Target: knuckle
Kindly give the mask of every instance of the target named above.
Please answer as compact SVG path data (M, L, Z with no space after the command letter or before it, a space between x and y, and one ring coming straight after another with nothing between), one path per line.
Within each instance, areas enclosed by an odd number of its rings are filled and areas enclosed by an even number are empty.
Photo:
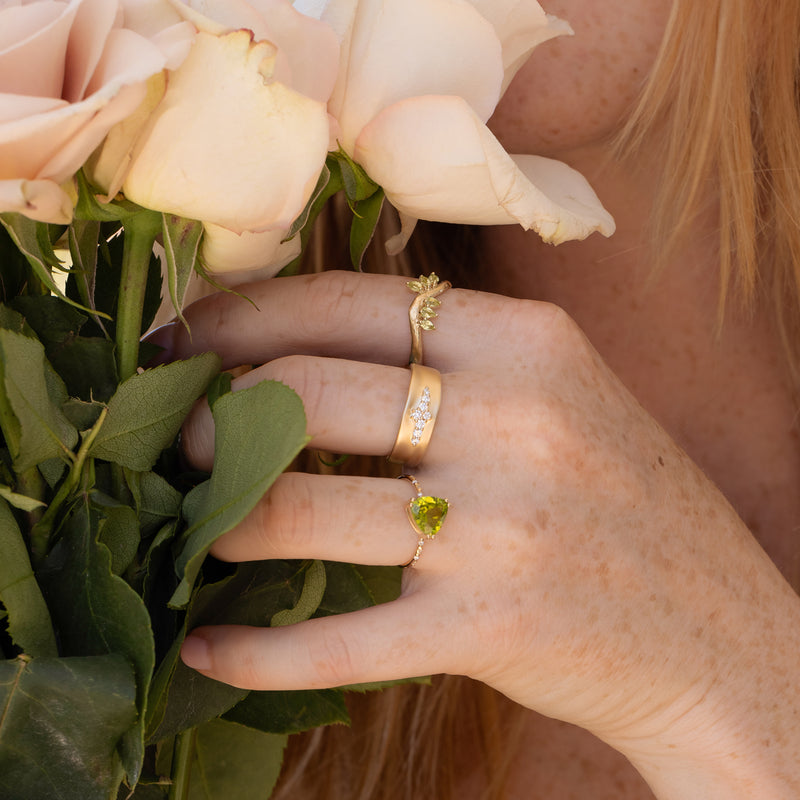
M322 409L326 382L322 366L316 359L301 355L289 355L277 359L269 363L266 373L270 378L279 381L289 386L301 397L306 414L309 419L314 419Z
M279 477L268 492L265 500L259 526L259 533L266 546L280 554L305 552L314 539L314 500L308 482L300 475L288 473Z
M303 333L315 340L335 335L340 332L344 320L352 319L358 310L357 284L353 281L350 273L339 271L326 271L308 279L305 286L305 298L300 307L307 309L298 318L297 322ZM312 314L307 313L308 309L314 309Z
M333 687L352 683L355 670L356 661L353 650L352 642L344 636L338 628L329 628L321 625L321 633L315 650L309 654L314 677L320 687Z

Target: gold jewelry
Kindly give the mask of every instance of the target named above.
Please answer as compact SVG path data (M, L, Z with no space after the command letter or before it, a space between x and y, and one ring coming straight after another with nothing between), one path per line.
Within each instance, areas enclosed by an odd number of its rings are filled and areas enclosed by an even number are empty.
M415 466L421 463L431 439L441 399L441 375L437 370L418 364L411 364L409 368L411 375L407 397L394 447L388 457L391 462Z
M418 536L417 546L414 555L411 560L402 566L414 566L420 558L426 538L433 539L439 532L450 507L448 499L424 495L420 485L414 476L405 474L399 477L412 483L417 493L407 504L407 512L409 520Z
M437 315L436 308L442 303L437 297L452 287L449 281L441 282L435 273L431 273L428 277L420 275L418 279L408 281L406 285L409 289L418 294L409 309L409 319L412 342L409 364L423 364L422 330L435 330L433 320Z

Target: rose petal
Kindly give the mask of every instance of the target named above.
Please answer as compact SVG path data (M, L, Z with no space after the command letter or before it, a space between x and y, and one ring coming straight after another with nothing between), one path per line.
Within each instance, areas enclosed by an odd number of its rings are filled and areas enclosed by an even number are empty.
M0 93L0 124L16 121L48 112L67 105L66 101L57 98Z
M609 236L614 231L614 223L582 175L561 162L534 156L519 156L519 162L512 159L465 101L456 97L421 97L401 102L385 110L363 131L356 144L355 158L385 190L388 200L402 213L416 218L468 224L521 224L524 228L536 230L546 242L558 243L570 239L582 239L595 230Z
M216 276L224 275L224 285L231 286L242 282L271 277L298 256L301 250L300 236L296 236L288 241L283 241L287 230L273 230L257 233L248 231L238 234L228 229L214 224L205 223L202 247L202 256L208 270Z
M574 32L567 22L546 13L538 3L533 0L468 0L493 26L502 46L504 72L503 93L519 69L526 61L535 47L547 40L562 35L570 35Z
M0 180L0 212L17 212L35 220L56 224L69 224L72 219L73 204L71 199L57 183L46 180L29 181L21 179Z
M13 177L33 179L39 177L49 177L41 174L45 166L58 152L87 122L97 110L92 102L83 102L78 106L62 103L51 111L37 114L4 123L0 127L0 177ZM79 162L74 169L81 167Z
M162 31L181 23L183 18L173 7L169 0L121 0L125 27L130 29L151 40Z
M269 38L288 59L291 76L289 85L297 91L319 101L327 102L331 95L337 76L339 56L339 43L335 33L329 26L301 13L287 0L249 0L269 24Z
M134 154L134 163L122 189L130 199L147 207L222 225L238 232L276 227L287 228L304 206L316 183L327 153L329 134L326 106L301 95L278 83L265 83L264 70L268 69L272 48L265 43L252 44L248 32L237 32L218 37L200 32L186 61L170 78L165 97L149 121Z
M189 22L181 22L161 31L152 37L151 41L156 45L165 57L165 68L169 70L176 70L188 55L196 32Z
M329 106L343 128L342 147L350 153L360 131L383 108L400 100L423 94L457 95L465 98L483 120L489 118L500 96L503 79L502 55L499 41L491 24L464 0L385 0L379 3L356 3L352 0L331 0L322 17L343 36L340 76Z
M56 98L61 98L64 76L64 60L71 27L81 0L73 0L68 7L62 3L44 2L23 6L13 6L0 9L0 92Z
M103 54L107 37L114 26L121 21L121 10L117 1L99 0L84 0L79 7L72 29L67 50L63 98L73 103L80 101L91 91L88 87L97 66Z
M127 29L114 29L108 35L105 48L88 88L95 91L82 103L75 104L71 107L76 114L83 108L94 108L96 113L77 131L60 147L57 153L42 169L42 174L61 181L75 172L103 140L111 127L132 114L145 98L147 89L145 81L154 74L160 72L164 65L164 56L155 44Z
M243 29L251 30L256 40L270 41L279 49L274 73L275 79L312 98L325 103L331 95L336 77L339 53L338 39L330 27L297 11L288 0L189 0L185 2L173 0L174 7L203 30L217 34Z
M151 114L161 101L166 90L167 78L166 73L162 71L152 76L146 83L146 96L137 108L109 131L101 147L94 151L83 167L93 185L100 188L106 195L105 202L114 197L120 190L129 170L135 145Z

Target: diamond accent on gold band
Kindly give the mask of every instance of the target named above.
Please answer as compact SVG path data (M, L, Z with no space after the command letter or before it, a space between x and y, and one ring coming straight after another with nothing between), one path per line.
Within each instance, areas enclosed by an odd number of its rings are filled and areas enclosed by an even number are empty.
M412 446L417 446L421 440L426 424L434 418L430 408L431 398L430 387L425 386L421 397L410 413L410 417L414 422L414 428L411 435L411 442Z
M394 445L388 457L390 461L414 467L420 464L424 457L432 436L441 402L442 390L441 374L436 370L419 364L411 364L409 368L410 374L409 387L405 405L400 418L400 424Z

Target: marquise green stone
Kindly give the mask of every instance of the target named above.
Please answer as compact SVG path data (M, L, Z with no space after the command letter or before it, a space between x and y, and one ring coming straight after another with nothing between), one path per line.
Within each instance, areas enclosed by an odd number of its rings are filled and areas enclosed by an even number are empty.
M412 499L409 503L408 508L409 518L422 535L431 538L438 533L448 512L449 505L447 499L429 496L421 496Z

